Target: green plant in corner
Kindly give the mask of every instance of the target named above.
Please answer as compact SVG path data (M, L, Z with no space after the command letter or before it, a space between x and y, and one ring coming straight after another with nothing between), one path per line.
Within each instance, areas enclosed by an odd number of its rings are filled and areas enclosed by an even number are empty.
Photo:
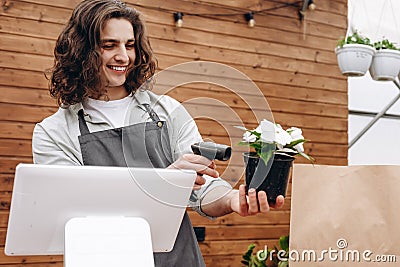
M289 265L289 235L285 236L281 236L279 240L279 244L280 248L279 250L275 245L275 251L276 252L272 253L272 261L275 265L272 266L283 267L288 267ZM280 254L277 253L278 250Z
M341 48L346 44L361 44L370 46L374 46L371 43L370 39L364 36L363 36L356 31L356 32L349 36L341 38L338 42L337 47Z
M244 264L244 267L269 267L265 264L265 260L260 260L257 255L254 255L253 251L255 247L255 244L251 244L248 246L248 250L242 255L242 259L241 263Z
M279 240L279 248L274 245L274 249L260 250L256 253L254 253L255 244L250 244L247 251L242 255L242 259L241 263L246 267L289 267L289 235L285 236L281 236ZM266 262L271 263L268 266Z

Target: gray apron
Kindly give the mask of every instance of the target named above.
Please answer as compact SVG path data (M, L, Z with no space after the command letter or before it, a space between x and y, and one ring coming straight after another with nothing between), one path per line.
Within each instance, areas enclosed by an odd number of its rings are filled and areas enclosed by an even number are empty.
M84 113L82 109L78 112L80 134L79 141L84 165L107 166L134 167L164 168L172 164L172 156L171 152L167 126L164 121L161 121L156 113L152 111L148 104L143 104L151 118L153 122L145 122L119 128L90 133L84 117ZM188 214L185 212L173 250L166 253L154 253L155 267L184 267L188 266L195 267L204 267L205 265Z

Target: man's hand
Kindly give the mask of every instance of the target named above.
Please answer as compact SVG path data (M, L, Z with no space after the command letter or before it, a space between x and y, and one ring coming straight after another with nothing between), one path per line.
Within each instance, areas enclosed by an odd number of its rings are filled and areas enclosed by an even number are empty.
M230 213L235 212L242 216L246 216L255 215L259 213L267 213L271 208L281 208L284 203L284 197L280 195L276 199L276 204L272 206L268 204L266 192L260 191L257 196L255 189L250 189L247 196L246 194L244 185L240 185L238 190L233 190L223 186L215 187L212 191L208 192L202 201L202 211L209 216L217 217L225 215Z
M193 187L193 190L197 190L201 188L201 187L206 181L202 174L205 174L215 178L219 178L219 173L215 170L216 166L215 162L210 160L205 157L199 155L191 154L185 154L168 167L168 168L175 169L188 169L195 170L198 174Z
M228 200L230 206L232 210L242 216L246 216L253 215L260 213L266 213L271 209L267 201L267 196L265 192L261 191L257 194L255 189L250 189L248 192L248 196L246 196L245 187L244 185L240 185L238 190L232 191ZM284 203L284 197L280 195L277 197L275 205L271 207L276 208L281 208Z

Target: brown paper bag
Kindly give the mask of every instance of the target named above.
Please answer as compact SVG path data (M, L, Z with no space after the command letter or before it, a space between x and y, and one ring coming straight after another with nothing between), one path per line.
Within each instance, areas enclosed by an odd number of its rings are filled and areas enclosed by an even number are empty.
M400 166L331 166L295 164L293 172L292 185L289 267L309 266L380 266L385 267L400 266Z

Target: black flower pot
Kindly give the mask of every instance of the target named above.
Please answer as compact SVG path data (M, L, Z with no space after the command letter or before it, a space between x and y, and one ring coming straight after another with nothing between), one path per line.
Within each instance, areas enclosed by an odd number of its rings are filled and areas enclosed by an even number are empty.
M248 153L244 153L244 159L246 166L245 180L246 188L246 193L249 188L255 188L257 192L262 190L266 192L269 204L276 204L276 197L280 195L286 196L286 193L293 163L295 158L291 156L276 153L273 160L267 164L253 152Z

